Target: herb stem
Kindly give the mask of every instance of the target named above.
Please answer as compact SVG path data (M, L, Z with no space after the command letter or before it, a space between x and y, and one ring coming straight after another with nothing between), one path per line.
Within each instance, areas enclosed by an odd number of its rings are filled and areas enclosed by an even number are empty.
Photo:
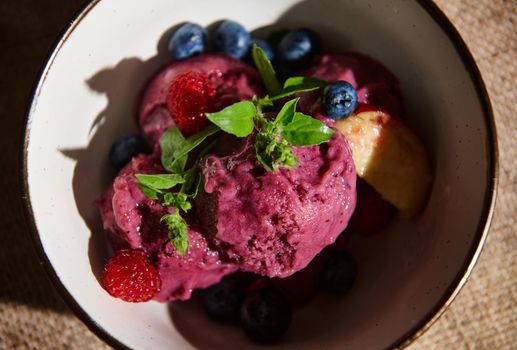
M259 103L257 103L256 110L257 111L254 119L260 127L261 129L265 128L265 127L268 122L263 113L262 109L262 105Z

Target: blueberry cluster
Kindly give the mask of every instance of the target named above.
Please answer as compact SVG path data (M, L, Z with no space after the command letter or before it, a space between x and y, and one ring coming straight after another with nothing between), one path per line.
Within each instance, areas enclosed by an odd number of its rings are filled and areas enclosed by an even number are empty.
M282 338L289 328L292 319L293 309L287 297L272 285L268 285L258 288L254 288L246 285L250 281L240 280L234 275L226 277L218 283L206 289L203 298L205 311L213 319L220 322L239 322L246 335L252 340L258 343L265 344L275 343ZM327 260L320 270L320 285L322 289L333 295L344 295L352 288L357 276L357 265L353 257L345 252L335 252Z
M286 32L282 30L282 36L265 40L252 35L240 24L231 20L226 20L219 23L211 34L211 40L214 47L217 52L240 59L246 58L249 54L252 44L255 44L263 49L267 57L272 61L277 57L279 62L286 63L297 66L301 62L307 62L310 57L319 51L319 40L316 34L311 30L305 28ZM191 23L185 23L177 28L170 38L168 48L171 55L174 59L181 60L206 51L208 44L208 33L206 29L197 24Z

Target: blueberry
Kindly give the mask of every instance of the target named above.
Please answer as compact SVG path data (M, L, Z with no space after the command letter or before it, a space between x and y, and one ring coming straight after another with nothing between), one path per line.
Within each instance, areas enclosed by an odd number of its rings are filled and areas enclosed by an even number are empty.
M243 289L236 279L230 276L225 278L218 283L208 288L204 292L204 307L209 316L218 321L227 321L238 320L239 316L239 311L244 295Z
M109 155L109 159L112 165L117 169L121 168L125 165L135 156L141 153L150 153L150 148L147 142L138 134L131 134L122 137L115 141L110 150Z
M339 81L325 87L322 97L322 108L325 114L332 119L341 119L351 114L356 108L358 104L358 97L357 93L352 85L345 81Z
M278 44L277 49L277 55L279 60L285 63L296 64L296 65L305 64L319 49L319 41L317 35L311 30L304 28L292 31L284 36L283 37Z
M240 59L244 57L248 52L250 45L250 34L243 26L235 22L227 20L218 25L214 32L214 43L217 50L227 55Z
M199 53L202 53L205 49L207 37L207 30L199 25L191 23L185 23L178 28L172 35L169 40L168 49L173 58L180 60L187 58Z
M241 324L247 336L256 342L261 343L273 343L279 340L286 332L292 320L292 309L287 299L278 291L272 287L257 290L250 294L244 301L240 310Z
M269 44L266 40L254 37L252 37L251 40L251 45L255 44L263 50L266 56L270 61L274 61L274 54L273 50Z
M335 294L343 294L350 290L357 277L357 265L353 257L345 252L336 252L325 263L322 268L320 277L321 285L325 290Z

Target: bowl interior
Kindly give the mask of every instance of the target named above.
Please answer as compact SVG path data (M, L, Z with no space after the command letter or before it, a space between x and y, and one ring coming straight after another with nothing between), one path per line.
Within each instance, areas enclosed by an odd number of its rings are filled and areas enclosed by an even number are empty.
M321 297L296 313L295 320L285 340L278 348L287 349L341 348L358 349L384 348L404 339L448 298L457 285L481 239L490 199L490 150L487 120L474 83L450 39L419 1L285 0L240 1L236 0L151 0L144 2L124 2L104 0L92 6L61 44L57 53L51 60L35 97L30 114L26 168L31 207L43 251L65 290L89 319L123 345L137 349L205 348L226 349L229 344L242 349L255 348L236 327L220 325L207 319L196 302L164 304L154 302L136 305L124 303L109 297L99 285L97 278L109 252L93 201L102 193L114 175L108 165L106 156L113 139L135 129L134 110L139 91L152 74L169 60L165 51L165 39L172 26L187 20L207 25L226 18L239 21L249 29L267 32L274 28L307 26L320 33L331 52L357 50L377 58L400 78L409 117L407 122L421 135L431 154L435 175L433 190L426 211L415 220L398 220L382 234L370 237L352 237L349 250L358 258L360 272L357 283L349 295L337 301Z

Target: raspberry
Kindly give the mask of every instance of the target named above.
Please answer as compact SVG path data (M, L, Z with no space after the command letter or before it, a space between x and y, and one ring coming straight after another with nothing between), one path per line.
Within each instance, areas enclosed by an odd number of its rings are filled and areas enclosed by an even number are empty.
M143 302L152 299L160 289L161 281L157 271L151 263L147 259L143 251L138 250L124 249L116 252L109 260L104 268L104 274L102 280L102 285L110 295L128 302Z
M208 121L204 113L212 111L215 94L215 90L211 82L206 75L194 71L190 71L179 75L171 82L167 98L167 106L171 116L184 136L189 136L200 131L208 125Z

